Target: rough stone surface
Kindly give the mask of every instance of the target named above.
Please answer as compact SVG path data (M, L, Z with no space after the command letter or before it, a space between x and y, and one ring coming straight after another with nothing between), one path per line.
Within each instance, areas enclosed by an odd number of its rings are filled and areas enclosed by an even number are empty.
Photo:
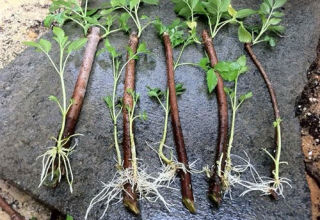
M77 132L84 134L76 150L72 156L72 163L75 178L74 193L70 194L65 181L57 189L38 188L41 163L35 159L51 144L48 137L56 135L60 120L57 107L46 98L52 94L58 95L59 87L58 77L43 54L39 54L32 49L28 49L14 61L0 72L0 177L9 180L47 204L73 216L77 219L82 219L90 199L98 192L101 186L100 181L108 182L114 174L114 152L109 148L112 144L112 124L102 97L112 91L112 77L110 60L106 52L97 58L93 67L87 94L77 128ZM309 190L305 180L303 160L300 147L299 123L294 114L295 99L302 90L305 80L304 72L315 56L315 47L319 37L320 19L318 0L293 0L286 3L284 24L287 28L286 35L279 42L276 48L272 50L262 44L253 49L265 66L276 89L283 120L283 149L282 160L289 162L288 166L283 165L281 173L292 180L292 189L286 188L285 193L286 198L274 202L268 197L262 197L257 193L250 194L245 197L238 197L240 190L235 190L233 200L226 197L219 210L212 206L206 196L208 185L204 175L194 175L192 181L198 211L196 215L189 214L179 200L180 193L164 192L169 202L174 204L172 212L168 212L161 204L141 201L141 215L136 219L308 219L310 215L310 205ZM207 164L212 165L217 135L217 108L215 95L208 95L205 82L205 75L201 70L191 67L181 67L176 72L176 81L184 84L188 91L179 99L180 115L190 162L198 159L197 168ZM250 71L239 80L239 93L251 90L255 96L244 105L239 112L237 120L234 153L239 155L244 150L249 153L259 172L267 176L270 172L271 160L260 150L265 147L272 149L273 143L273 114L268 92L260 75L251 62L249 62ZM155 169L159 163L158 159L151 149L146 146L145 141L156 142L160 140L162 128L163 113L160 107L146 96L146 85L164 88L166 84L166 77L163 47L153 28L149 28L141 40L146 42L153 53L140 59L137 65L137 90L141 95L140 109L147 110L150 119L145 122L137 122L136 133L138 156L149 166L150 170ZM243 45L238 42L235 36L236 30L231 27L223 31L214 42L220 60L232 60L244 53ZM81 62L81 52L77 52L71 59L66 71L66 82L70 96ZM160 15L166 24L175 18L170 1L163 0L159 6L145 9L146 14L153 9L152 15ZM130 219L134 218L119 204L111 207L104 219ZM182 60L197 62L203 55L203 47L189 47ZM109 40L124 52L128 35L116 34ZM66 32L73 38L81 34L80 30L69 24ZM243 1L236 2L235 8L256 5L255 0ZM97 219L103 210L102 204L93 210L90 219ZM173 146L173 139L169 128L167 145ZM122 95L123 84L118 87ZM45 37L50 38L51 33Z

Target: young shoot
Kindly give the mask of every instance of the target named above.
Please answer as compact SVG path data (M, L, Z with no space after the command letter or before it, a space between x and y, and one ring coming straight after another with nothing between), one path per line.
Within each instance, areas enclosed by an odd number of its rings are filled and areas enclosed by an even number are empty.
M176 48L180 46L181 46L180 52L179 53L174 63L174 70L178 67L184 65L190 65L197 66L197 64L193 63L182 63L180 62L184 51L188 46L194 43L200 43L200 42L197 36L196 30L196 26L194 26L192 30L188 25L187 22L183 22L179 19L174 20L170 25L166 26L158 19L154 21L154 25L158 32L160 37L165 33L169 35L172 46L172 48ZM187 26L188 27L188 31L186 31Z
M65 144L69 142L69 139L75 136L79 136L81 134L76 134L66 137L63 136L66 124L65 123L67 114L73 103L72 98L68 103L64 79L65 68L69 57L73 51L81 49L86 44L87 40L85 37L72 42L69 41L63 30L57 27L53 27L53 32L55 36L53 38L58 44L60 51L58 63L54 62L50 54L52 45L49 41L42 39L38 42L25 42L26 45L34 47L39 51L44 53L48 58L59 77L61 86L62 100L55 96L49 96L49 100L56 103L62 116L60 131L57 138L53 137L51 139L55 141L55 146L50 147L45 153L39 156L42 160L42 169L39 187L44 184L48 177L50 176L50 181L56 180L60 182L62 174L65 171L68 184L72 193L73 175L69 156L73 151L77 144L77 140L73 147L69 148L64 148Z
M104 11L124 10L125 12L121 14L119 20L121 28L127 32L130 30L128 23L129 18L131 18L135 25L137 29L137 35L139 39L144 29L148 27L152 23L152 19L149 17L145 15L139 16L139 10L140 6L142 3L152 5L156 5L158 4L158 0L133 0L129 1L125 0L111 0L110 2L111 6L112 7Z
M245 48L254 63L259 70L267 86L271 99L274 111L275 120L273 124L276 130L276 152L274 157L272 154L265 150L264 150L270 157L274 163L274 169L272 172L273 177L273 181L274 197L277 197L277 195L282 195L282 191L280 190L281 186L281 180L279 172L280 168L280 164L285 163L280 161L282 144L281 125L281 121L280 112L275 91L269 78L265 70L252 49L252 45L255 45L262 42L268 42L271 47L275 47L276 43L274 35L282 35L285 29L283 25L279 25L284 15L279 9L286 3L286 0L263 0L258 11L257 12L261 20L260 25L255 26L251 28L252 34L246 39L239 40L245 43Z
M225 92L229 96L231 105L232 113L231 126L229 135L228 146L226 154L226 163L224 172L218 169L218 173L222 180L223 186L223 190L227 193L231 193L231 186L240 185L247 189L240 195L244 195L249 192L254 191L260 191L264 194L275 194L283 196L283 184L287 184L290 186L288 178L279 178L279 165L280 164L285 162L276 163L276 159L269 153L265 150L275 163L274 176L278 175L278 178L273 179L266 177L261 177L254 167L250 162L249 156L245 153L247 159L232 154L232 148L234 144L235 127L237 111L246 100L252 97L252 91L239 96L237 89L239 77L247 71L246 60L246 56L241 56L234 62L218 62L212 70L208 74L217 71L225 81L233 82L234 84L233 88L229 88L225 87ZM253 181L245 180L240 179L241 174L248 170L250 171ZM232 161L232 157L236 158L239 161L244 162L244 164L239 164L235 165ZM208 84L209 91L211 91L212 86L213 86L209 79ZM208 69L208 63L206 64L203 58L202 65ZM218 168L221 167L221 160L219 160L216 165Z
M285 28L280 23L284 14L284 13L280 11L281 7L286 3L286 0L263 0L258 11L256 12L259 16L261 20L260 25L254 26L251 28L252 34L246 39L240 40L241 42L248 43L255 45L262 42L266 42L272 47L276 46L276 41L274 37L276 35L281 36L284 32Z
M160 105L164 111L165 112L165 116L163 130L161 141L160 140L159 145L157 153L160 158L165 164L166 165L172 168L175 172L171 172L174 176L176 172L176 170L181 169L185 171L187 171L184 165L185 164L180 163L176 160L174 159L172 149L170 152L170 158L164 154L164 147L168 147L166 145L167 130L170 111L169 96L169 92L168 88L166 91L161 91L161 89L157 88L153 88L147 87L149 91L148 90L148 95L151 99L155 99ZM179 83L176 86L176 95L178 96L183 94L186 89L182 86L184 85Z
M86 213L85 219L87 219L92 208L97 204L102 202L105 206L104 212L102 213L101 218L105 215L110 205L120 203L123 199L122 193L126 184L130 183L133 191L138 193L140 199L144 198L151 202L162 201L166 208L169 209L170 203L169 205L159 191L162 188L173 189L168 185L173 181L172 176L174 175L172 170L165 167L157 173L151 175L147 171L141 160L137 159L135 138L133 128L134 121L138 119L147 120L147 114L143 112L137 114L136 109L140 98L139 94L130 89L126 91L132 97L133 101L132 107L128 106L124 106L123 102L117 103L116 92L120 77L127 64L134 59L138 59L140 54L144 54L149 52L146 48L145 44L141 42L135 54L128 47L129 59L121 66L120 56L108 41L106 41L105 46L112 58L114 82L112 95L105 97L105 101L110 112L110 116L113 121L114 127L114 139L117 156L117 171L112 180L108 184L103 183L102 189L91 201ZM124 170L122 164L123 162L121 157L118 136L117 120L123 108L126 108L129 116L129 128L130 146L132 158L131 159L132 167L125 169Z
M120 28L112 29L114 21L117 20L117 16L111 14L111 11L101 10L100 12L98 8L92 9L88 9L88 0L86 0L84 4L84 8L82 8L78 0L53 0L52 4L49 10L50 14L45 18L44 23L45 27L49 27L54 23L60 26L62 26L65 22L69 21L73 21L83 29L84 35L87 35L88 31L90 27L96 26L102 29L104 33L102 34L101 38L104 38L113 33L122 29Z

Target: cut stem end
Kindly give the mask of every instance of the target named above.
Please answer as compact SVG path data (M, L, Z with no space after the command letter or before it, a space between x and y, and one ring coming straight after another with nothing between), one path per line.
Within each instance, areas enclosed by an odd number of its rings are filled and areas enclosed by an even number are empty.
M128 200L124 200L123 203L126 208L133 213L133 214L138 215L140 214L140 210L139 210L137 202L130 201Z
M219 194L214 193L210 193L209 195L208 193L208 196L212 203L214 203L215 206L219 207L221 202L221 195Z
M194 203L194 201L191 201L191 200L187 198L183 198L183 199L182 201L185 206L190 212L190 213L194 214L196 213L196 209Z

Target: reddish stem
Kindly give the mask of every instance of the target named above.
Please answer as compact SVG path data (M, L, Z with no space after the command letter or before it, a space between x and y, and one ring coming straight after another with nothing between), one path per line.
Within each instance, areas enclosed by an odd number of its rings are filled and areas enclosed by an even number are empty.
M180 121L175 87L174 74L174 66L172 48L169 35L167 33L163 33L163 39L165 48L167 68L167 77L169 92L169 98L171 115L171 119L173 131L174 138L179 162L184 164L187 169L189 168L187 154L186 150ZM194 204L194 200L192 187L191 180L191 176L189 172L184 172L180 169L179 173L181 180L181 186L182 200L184 204L189 210L191 213L195 213L196 211Z
M63 138L66 138L74 134L76 125L77 124L82 107L85 95L88 82L90 75L98 44L100 40L100 35L99 37L100 29L97 27L93 27L89 35L87 36L88 40L83 57L82 63L77 80L73 93L72 98L74 102L67 114L66 119L66 124L65 129L63 134ZM70 146L71 140L63 147L67 148Z
M219 112L219 128L217 148L215 158L215 167L212 175L209 181L209 190L208 194L210 199L217 205L221 205L220 204L222 197L222 181L219 176L217 162L220 161L222 155L221 166L221 171L222 175L225 169L225 165L227 152L228 123L228 110L227 99L226 95L224 91L224 85L223 80L220 75L216 71L216 75L218 79L216 89L217 97ZM206 52L210 60L211 66L214 67L218 62L216 52L211 38L206 30L203 30L202 37Z
M124 169L132 168L132 164L131 162L132 158L131 151L130 132L129 113L125 107L123 109L123 144L122 142L123 147ZM125 79L124 92L123 105L131 108L132 110L133 104L133 97L128 93L128 89L134 91L135 87L135 67L136 63L135 59L130 60L126 66ZM123 192L123 202L126 207L135 214L139 214L139 209L137 199L137 195L133 187L129 182L124 185L125 190ZM136 33L134 31L130 36L129 42L129 46L134 54L137 52L137 48L139 43L139 39ZM127 61L130 57L129 51L127 55Z
M0 195L0 208L10 216L11 220L24 220L26 219L22 216L9 205Z

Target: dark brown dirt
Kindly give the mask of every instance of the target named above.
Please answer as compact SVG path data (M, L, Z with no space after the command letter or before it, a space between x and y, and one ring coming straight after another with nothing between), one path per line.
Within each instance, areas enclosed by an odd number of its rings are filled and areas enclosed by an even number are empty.
M296 115L299 116L301 127L302 145L302 149L304 153L305 157L306 170L307 180L310 188L312 204L312 219L320 219L320 147L319 143L320 137L320 39L317 49L317 57L313 63L312 63L307 72L307 77L308 81L301 95L297 101L296 108Z

